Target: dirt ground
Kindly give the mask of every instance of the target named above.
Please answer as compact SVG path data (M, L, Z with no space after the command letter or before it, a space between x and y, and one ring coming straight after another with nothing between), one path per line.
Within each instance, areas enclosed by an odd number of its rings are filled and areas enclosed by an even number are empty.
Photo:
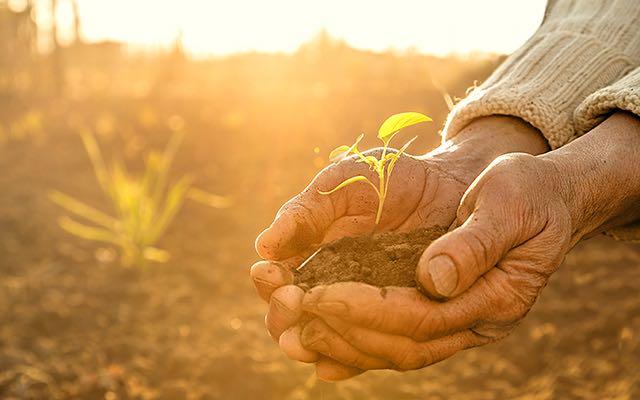
M254 295L247 269L256 259L252 242L286 198L299 191L325 161L327 150L363 131L372 133L379 122L392 111L431 110L436 120L416 148L429 149L447 110L422 103L437 96L423 87L395 82L392 89L379 89L380 80L364 78L365 87L327 84L321 98L308 90L316 76L279 91L275 107L272 93L246 83L242 90L255 91L243 97L224 91L215 99L179 99L167 101L111 97L65 101L0 99L0 122L5 128L20 116L36 111L42 116L41 128L30 126L28 134L0 141L0 398L41 399L439 399L640 399L640 244L619 243L602 236L579 244L554 276L530 314L511 336L499 343L467 351L437 365L413 373L371 372L346 382L331 384L315 381L312 367L288 360L266 334L263 322L266 306ZM170 262L141 269L120 268L111 251L62 233L55 220L64 213L45 197L50 189L62 190L107 211L109 207L102 198L76 131L84 123L95 129L107 154L121 154L134 170L144 149L163 146L170 134L167 123L183 118L187 135L172 175L194 172L198 187L233 198L232 208L214 209L188 202L159 245L173 255ZM408 82L420 71L397 69L381 75Z

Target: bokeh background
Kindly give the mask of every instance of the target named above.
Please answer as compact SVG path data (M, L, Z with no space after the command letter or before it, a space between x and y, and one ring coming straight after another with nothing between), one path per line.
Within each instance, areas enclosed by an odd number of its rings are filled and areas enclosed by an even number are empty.
M421 127L414 153L427 151L439 143L438 133L448 112L446 98L463 97L467 88L486 78L502 59L532 33L543 16L544 1L301 1L198 1L0 0L0 398L109 399L475 399L640 398L640 253L637 246L597 237L579 245L569 256L523 324L506 341L467 351L430 368L408 373L372 372L343 383L329 384L315 380L312 367L286 360L262 327L265 305L254 295L247 269L256 259L252 242L283 202L305 186L326 161L328 151L366 131L371 139L381 121L392 113L414 110L433 116L434 123ZM81 133L95 136L106 160L120 160L133 175L144 173L145 154L163 148L176 133L185 136L169 174L172 183L189 173L194 185L219 202L186 202L157 245L171 254L168 262L123 267L116 246L76 237L61 229L57 220L68 213L50 200L49 193L56 189L110 215L114 207L101 189L81 139Z

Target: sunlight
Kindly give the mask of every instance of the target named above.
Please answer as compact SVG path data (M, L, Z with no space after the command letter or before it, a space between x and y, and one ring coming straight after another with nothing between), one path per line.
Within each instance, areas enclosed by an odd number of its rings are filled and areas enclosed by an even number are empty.
M438 54L465 53L476 51L509 53L514 50L534 32L543 15L545 0L518 2L506 0L489 0L481 2L472 0L400 0L388 2L326 0L322 1L300 0L276 0L272 1L248 0L221 1L193 0L170 1L144 0L78 0L85 39L92 41L109 39L123 41L146 48L167 48L182 32L185 48L195 56L218 55L247 51L278 51L291 52L322 29L358 48L376 50L415 48L420 51ZM61 21L65 20L64 15L58 15Z

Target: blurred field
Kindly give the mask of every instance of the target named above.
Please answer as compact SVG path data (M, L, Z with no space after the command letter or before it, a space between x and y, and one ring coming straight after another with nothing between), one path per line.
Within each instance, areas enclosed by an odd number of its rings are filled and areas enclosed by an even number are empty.
M424 127L414 153L435 147L447 110L441 90L460 97L475 80L483 80L499 62L499 57L441 58L410 53L372 53L355 50L322 34L292 55L247 54L196 62L188 59L179 49L160 55L129 55L115 44L81 45L61 49L62 75L53 74L49 58L37 58L4 74L0 87L0 386L1 398L210 399L467 399L640 398L640 253L638 246L600 238L581 244L568 258L521 327L502 343L466 352L431 368L409 373L373 372L344 383L328 384L314 380L312 367L296 364L282 356L263 328L264 306L253 293L247 269L256 258L252 242L283 201L302 188L325 163L328 150L362 132L373 133L380 122L392 113L411 109L433 115L435 122ZM52 189L61 190L109 212L109 205L104 201L78 134L86 128L95 133L107 155L123 159L133 171L142 171L142 155L151 148L162 148L176 129L187 135L176 160L173 177L192 172L199 188L232 198L232 207L220 210L188 202L160 244L172 254L170 263L150 265L145 269L121 268L111 249L64 234L55 221L64 213L45 196Z

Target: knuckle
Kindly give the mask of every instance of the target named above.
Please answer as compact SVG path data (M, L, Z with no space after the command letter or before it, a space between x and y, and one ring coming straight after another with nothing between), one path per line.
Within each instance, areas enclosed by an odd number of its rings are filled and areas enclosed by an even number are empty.
M515 284L506 273L500 281L495 284L491 284L491 290L494 299L493 304L494 311L492 320L497 323L504 324L509 324L514 323L522 319L527 314L536 298L538 291L533 289L528 285L521 285Z
M343 326L338 333L348 342L359 343L363 340L362 334L360 334L357 330L352 327L348 326Z
M414 346L410 344L406 344L397 350L395 359L394 364L395 369L402 371L409 370L413 370L421 368L425 365L425 359L423 359L423 352L417 350Z
M508 153L510 154L505 154L498 157L493 162L494 166L492 169L503 172L509 172L514 171L518 173L530 171L533 166L537 161L536 157L527 153Z
M421 315L414 331L411 336L414 339L418 341L425 341L446 333L448 329L448 324L447 319L443 312L439 308L435 307Z
M495 257L495 250L496 246L492 237L497 233L495 229L480 229L471 225L469 228L465 230L465 234L459 236L461 253L466 253L470 255L469 260L468 267L472 268L476 274L485 273L484 268L488 267L489 260ZM487 222L491 223L491 219ZM490 233L486 231L492 231ZM464 276L460 278L466 278Z
M494 160L485 178L488 185L495 191L502 196L507 189L509 194L517 196L526 192L525 188L529 187L531 183L530 177L532 172L537 169L536 165L538 161L535 157L529 154L520 153L503 155Z
M362 356L361 356L356 352L350 351L346 351L341 356L343 363L354 367L360 368L364 368L366 363Z
M313 346L317 343L325 340L326 332L322 325L319 321L314 319L306 324L302 330L300 336L300 340L303 345L308 346Z

